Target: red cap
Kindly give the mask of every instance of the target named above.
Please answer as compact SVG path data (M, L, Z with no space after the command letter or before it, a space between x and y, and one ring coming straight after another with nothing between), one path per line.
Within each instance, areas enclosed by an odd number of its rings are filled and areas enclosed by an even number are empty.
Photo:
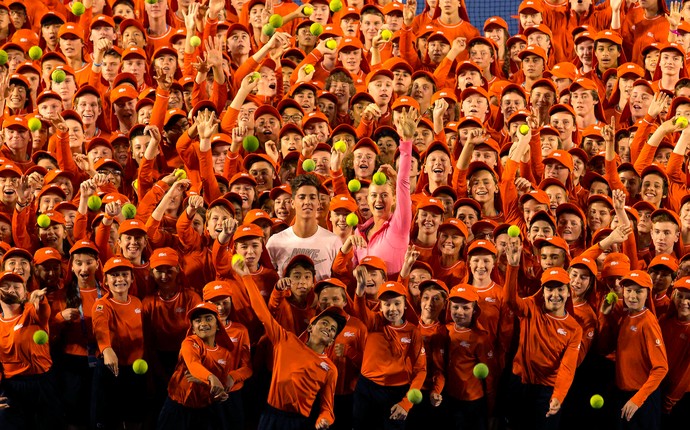
M204 286L203 291L203 301L210 301L220 297L232 297L232 285L228 282L219 280L215 280L208 283Z
M465 223L461 221L456 218L449 218L440 225L438 230L440 231L447 228L453 228L461 232L466 239L469 234Z
M175 267L179 266L179 255L174 249L167 247L156 249L152 254L150 258L150 267L155 268L161 266L168 266Z
M602 273L602 277L605 278L611 276L625 276L630 270L630 261L628 257L624 254L620 253L611 253L605 257L603 265Z
M34 255L34 264L39 265L51 260L61 262L62 260L60 253L55 249L51 247L45 247L37 250Z
M556 282L569 285L570 281L569 275L567 271L560 267L552 267L544 271L541 277L541 284L544 285L550 282Z
M625 284L634 284L651 290L653 286L652 280L650 276L647 272L640 270L633 270L621 279L620 284L622 287Z
M675 257L671 255L667 254L660 254L655 256L649 264L648 269L657 266L664 266L673 272L676 272L678 269L678 263Z
M543 6L541 2L537 2L532 0L526 0L519 4L518 13L523 13L527 14L531 12L532 13L543 13Z
M263 230L256 224L245 224L240 227L236 231L233 236L233 241L238 241L244 238L250 238L248 237L257 238L263 238L264 234Z
M479 299L479 297L475 287L471 285L467 284L459 284L451 288L449 298L451 300L455 298L461 299L470 302L477 302Z
M361 265L380 270L387 271L386 264L381 258L374 256L366 256L358 263Z
M569 265L571 268L579 265L584 266L592 273L592 275L596 277L598 272L596 261L593 260L587 257L583 257L581 254L572 260Z
M256 221L260 220L264 220L271 224L272 224L272 219L268 213L260 209L253 209L248 211L243 220L243 225L256 224Z
M329 211L335 211L341 209L345 209L351 212L357 212L358 208L357 202L348 195L341 194L333 197L330 202Z
M525 49L519 52L518 57L522 59L529 55L535 55L541 58L546 62L548 57L545 51L541 47L534 45L528 45Z
M448 294L449 290L446 284L441 280L432 278L432 279L425 280L421 282L418 286L420 292L424 291L426 289L434 286L438 287L444 291Z
M145 224L138 220L134 219L129 219L122 222L119 227L118 231L118 235L124 234L128 234L137 232L143 234L147 234L147 230Z
M125 99L128 100L137 99L139 94L132 86L126 84L122 84L112 90L110 94L110 101L114 104L121 100Z
M481 239L483 240L474 240L470 245L467 252L468 257L474 252L480 250L484 250L489 252L494 255L498 254L497 253L497 249L493 243L489 241Z
M528 200L532 199L536 200L539 204L550 205L550 200L546 192L540 189L535 189L537 190L532 190L527 193L523 194L520 198L519 202L524 205Z
M690 291L690 276L686 276L674 282L673 287L675 289L679 290Z
M75 243L69 251L70 255L77 253L80 251L87 250L98 255L99 253L98 249L94 243L88 240L80 240Z
M393 281L388 281L381 285L377 294L377 299L379 299L385 294L392 294L396 296L402 296L407 298L407 292L405 287L401 283Z
M8 271L4 271L0 273L0 284L4 282L20 282L24 285L24 281L22 277L18 274L14 272Z
M555 161L563 165L567 168L572 172L574 169L574 165L572 155L566 151L558 149L551 151L543 160L544 165L549 161Z
M133 271L134 267L130 261L121 256L116 256L109 259L106 263L103 270L104 273L108 273L112 270L119 268L127 268Z
M60 27L58 31L58 38L61 38L66 35L72 35L79 39L84 40L84 31L80 25L74 23L68 22Z
M421 200L417 205L417 210L435 210L442 214L446 211L442 201L438 199L431 197L424 196Z

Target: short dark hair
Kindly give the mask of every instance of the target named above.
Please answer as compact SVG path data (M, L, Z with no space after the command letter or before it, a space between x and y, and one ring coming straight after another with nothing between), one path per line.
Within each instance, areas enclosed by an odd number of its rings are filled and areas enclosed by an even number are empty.
M316 176L311 174L302 174L304 175L299 175L292 179L290 184L292 192L292 196L295 197L298 190L302 187L308 186L312 186L316 188L318 195L319 189L321 184Z

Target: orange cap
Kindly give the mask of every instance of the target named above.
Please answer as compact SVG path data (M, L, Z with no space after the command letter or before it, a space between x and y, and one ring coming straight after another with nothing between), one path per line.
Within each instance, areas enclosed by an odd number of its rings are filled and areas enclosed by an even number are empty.
M461 299L470 302L477 302L479 299L479 297L475 287L471 285L467 284L459 284L455 286L450 290L449 300L456 298Z
M375 256L366 256L360 261L360 265L369 267L375 269L382 270L385 272L387 271L386 264L383 259Z
M393 281L388 281L380 286L379 290L377 294L377 299L379 299L385 294L392 294L396 296L402 296L407 298L407 292L405 287L401 283Z
M103 270L104 273L108 273L112 270L119 268L127 268L131 270L134 268L131 262L122 256L116 256L109 259L106 263Z
M210 301L216 298L223 297L232 297L232 287L230 283L225 281L216 280L208 283L204 286L203 291L203 301Z
M652 280L650 276L647 272L640 270L633 270L621 279L620 284L622 287L625 284L635 284L640 286L651 290L653 286Z
M161 266L168 266L175 267L179 266L179 256L177 252L173 249L168 247L159 248L154 251L150 258L150 267L155 268Z
M34 255L34 264L39 265L51 260L56 261L62 261L60 253L55 249L51 247L45 247L37 250Z
M570 279L569 275L567 271L560 267L552 267L544 271L541 277L541 284L544 285L550 282L556 282L564 284L570 284Z

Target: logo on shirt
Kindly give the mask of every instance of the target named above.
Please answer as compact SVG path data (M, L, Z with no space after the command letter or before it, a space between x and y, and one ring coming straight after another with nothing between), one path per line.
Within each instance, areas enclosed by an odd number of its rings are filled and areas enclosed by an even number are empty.
M497 300L493 297L486 297L485 300L486 302L491 303L495 303L496 301Z
M236 337L230 337L231 342L236 343L238 342L238 338Z
M221 359L217 360L217 363L223 366L227 365L226 364L226 360L224 359Z
M176 313L182 313L186 310L182 307L176 307L175 310Z
M23 323L18 323L20 324L15 325L13 328L14 331L18 331L19 329L23 328Z
M593 330L592 330L588 332L587 335L588 338L591 339L593 338L594 334Z
M562 328L558 328L557 331L557 333L563 336L566 336L568 334L566 330Z
M139 308L135 308L134 312L137 314L141 314L141 309Z
M461 341L460 344L460 346L464 348L469 349L471 345L466 341Z
M350 337L354 337L356 336L354 332L348 331L347 331L343 333L343 336L347 338Z
M656 346L660 346L661 344L661 343L660 339L655 339L655 342Z
M404 337L402 338L401 339L401 343L410 344L411 344L412 339L410 338Z
M103 311L103 306L104 305L100 304L96 306L95 310L100 312Z
M330 369L329 365L325 362L322 361L319 365L320 367L326 371L329 371Z
M637 332L637 327L634 325L630 327L631 331L636 332Z

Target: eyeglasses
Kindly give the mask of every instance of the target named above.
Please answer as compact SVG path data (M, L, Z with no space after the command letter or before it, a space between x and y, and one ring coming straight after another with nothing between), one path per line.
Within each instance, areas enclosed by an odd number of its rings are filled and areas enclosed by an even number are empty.
M282 118L284 122L301 122L302 120L302 116L298 114L294 114L296 115L283 115Z

